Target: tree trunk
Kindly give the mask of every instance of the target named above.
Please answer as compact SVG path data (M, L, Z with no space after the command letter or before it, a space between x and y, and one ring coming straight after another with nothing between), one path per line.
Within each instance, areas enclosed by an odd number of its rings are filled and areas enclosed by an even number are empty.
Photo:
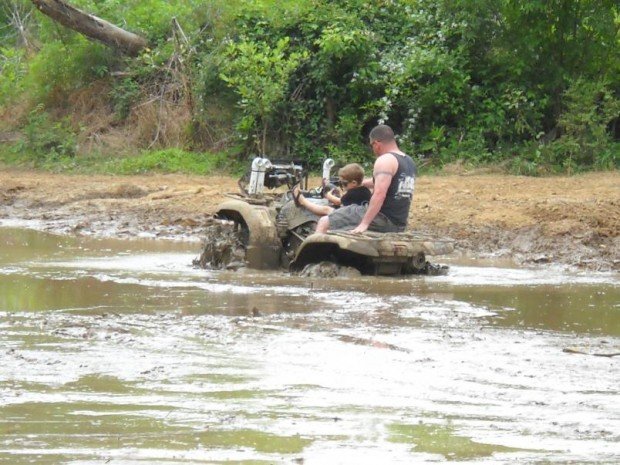
M109 46L117 49L129 55L136 55L147 46L147 42L144 38L120 28L106 21L81 11L61 0L31 0L40 11L54 20L67 27L83 34L88 37L99 41Z

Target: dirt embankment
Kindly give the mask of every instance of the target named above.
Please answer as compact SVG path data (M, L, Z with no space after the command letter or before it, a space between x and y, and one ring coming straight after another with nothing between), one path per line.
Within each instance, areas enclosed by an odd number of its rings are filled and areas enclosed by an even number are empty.
M457 253L482 257L490 255L510 257L521 263L558 263L599 270L620 270L620 173L612 172L589 174L571 177L531 178L501 175L464 175L424 176L417 179L415 199L410 216L410 229L453 237L457 242ZM0 172L0 219L27 220L39 221L41 229L72 234L102 234L122 237L144 235L166 237L199 238L217 204L224 199L224 193L237 191L236 180L225 176L199 177L195 176L163 175L120 177L98 176L71 176L8 170Z

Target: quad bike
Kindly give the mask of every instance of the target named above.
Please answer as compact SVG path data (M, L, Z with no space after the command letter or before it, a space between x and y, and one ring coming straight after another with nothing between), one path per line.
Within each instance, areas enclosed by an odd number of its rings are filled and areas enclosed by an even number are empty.
M202 254L194 263L201 267L230 268L247 267L257 269L272 269L287 268L293 272L300 272L309 265L330 262L338 266L356 268L361 274L374 275L444 274L448 268L431 265L426 259L427 256L448 254L453 251L453 241L449 239L440 239L416 232L351 234L345 231L331 231L326 234L313 233L319 217L296 205L291 190L296 185L300 185L305 197L319 204L328 205L322 194L339 183L329 173L335 164L328 158L323 165L323 185L307 191L308 173L304 164L295 162L273 163L265 158L254 158L250 172L239 180L240 193L226 195L230 198L218 206L212 225L209 229ZM271 190L287 186L287 191L283 193L266 193L265 189Z

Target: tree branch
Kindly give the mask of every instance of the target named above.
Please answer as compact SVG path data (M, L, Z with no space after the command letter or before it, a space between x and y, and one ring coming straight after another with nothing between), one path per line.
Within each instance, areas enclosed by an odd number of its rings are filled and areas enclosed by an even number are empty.
M127 31L97 17L84 12L72 6L61 0L32 0L35 6L44 14L53 19L53 20L90 38L101 42L120 51L129 55L136 55L147 46L147 41L143 38L133 33Z

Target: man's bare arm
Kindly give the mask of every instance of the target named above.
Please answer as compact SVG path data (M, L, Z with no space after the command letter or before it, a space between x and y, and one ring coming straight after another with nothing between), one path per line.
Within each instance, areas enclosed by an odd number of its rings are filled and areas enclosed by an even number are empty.
M393 177L384 173L375 178L375 187L365 214L361 222L356 228L351 231L354 233L361 233L365 232L381 209L385 199L388 188Z
M394 173L396 172L398 165L393 156L384 156L378 158L375 163L373 172L374 180L374 190L364 217L358 226L351 231L354 233L362 233L366 231L382 207Z
M372 177L370 178L365 178L362 183L362 186L366 187L369 189L373 189L374 185L374 181Z

